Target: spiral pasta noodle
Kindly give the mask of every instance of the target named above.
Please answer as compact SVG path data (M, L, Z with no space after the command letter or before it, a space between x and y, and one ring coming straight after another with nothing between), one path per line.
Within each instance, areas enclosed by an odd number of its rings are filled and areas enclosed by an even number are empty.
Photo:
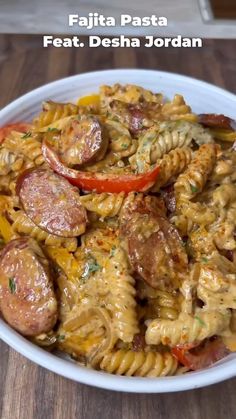
M176 94L173 99L173 100L164 104L162 108L162 114L172 120L184 120L194 122L198 121L197 120L197 116L191 112L191 108L187 105L186 104L184 99L182 95Z
M80 112L78 106L71 103L59 103L51 101L47 101L43 103L43 109L41 113L35 118L34 122L36 129L43 128L59 120L69 116L76 115Z
M232 262L229 261L215 251L211 257L207 258L205 263L201 263L200 268L197 289L197 295L204 303L207 310L216 310L218 309L225 310L229 308L236 309L236 301L235 297L236 293L236 281L235 268Z
M192 158L192 153L190 148L178 148L171 151L163 157L160 161L159 165L160 169L160 173L156 182L152 188L152 192L157 192L160 188L164 186L180 173L187 167L190 162Z
M184 173L180 174L175 184L175 192L178 198L190 200L203 190L208 177L212 170L216 161L217 153L217 148L215 144L203 144L196 153L191 163L188 167Z
M129 274L124 252L120 247L114 250L114 257L110 258L109 262L111 269L111 279L110 283L111 303L113 310L113 320L116 333L119 338L125 342L132 342L134 335L139 332L136 310L135 311L136 306L135 297L136 292L134 286L135 282L131 275Z
M199 311L195 316L189 315L185 313L181 313L178 319L173 321L171 320L152 320L148 326L146 334L146 340L147 344L153 344L157 345L161 343L165 345L173 346L183 344L187 344L201 341L214 335L223 332L229 325L230 317L228 312L222 312L211 310L213 311Z
M123 204L126 195L122 192L118 194L114 194L104 193L98 194L94 193L85 195L80 197L80 200L84 207L89 211L96 213L100 216L105 218L106 217L114 217L119 214L121 208Z
M62 238L58 236L50 234L36 226L27 216L23 211L17 211L15 212L11 212L11 216L13 220L13 224L12 227L15 232L31 236L32 237L48 246L61 246L66 248L70 251L75 251L77 247L77 240L74 238Z
M163 291L158 289L155 289L149 286L143 281L138 281L137 286L136 284L137 290L137 295L140 300L147 300L148 302L146 307L143 307L142 316L143 319L147 319L156 318L156 317L174 320L178 317L181 307L179 296L177 293L172 293L167 291Z
M60 343L60 349L61 349L76 356L84 355L86 354L91 365L96 365L106 353L110 351L114 345L116 340L111 324L111 319L107 310L103 308L93 307L88 305L76 310L72 310L60 331L65 337Z
M155 304L156 302L157 306L157 309L158 317L165 319L175 320L178 316L179 315L180 307L176 296L175 296L169 292L163 291L158 291L158 297L154 303Z
M219 186L213 191L212 198L212 204L215 205L219 206L221 208L228 206L232 203L236 201L236 185L230 183L228 184L223 184Z
M114 152L119 154L120 158L127 157L131 156L136 152L138 145L137 141L132 139L128 129L123 125L120 123L116 121L110 120L108 120L106 124L106 128L109 134L110 140L110 149Z
M8 148L3 147L0 151L0 176L4 176L8 174L12 171L18 171L22 168L24 161L24 159L20 156L18 156L14 153L7 149Z
M136 352L129 350L118 350L112 352L105 355L100 365L100 369L111 373L115 373L119 375L133 376L150 377L156 377L172 375L176 372L178 364L175 358L168 352L162 354L157 352Z
M142 102L142 101L156 103L161 103L163 98L162 94L155 94L152 92L139 86L128 84L123 86L117 83L112 86L102 85L99 90L101 105L102 109L106 110L110 102L114 100L119 100L128 103L136 104Z
M5 139L4 143L5 147L12 151L12 152L30 160L33 161L36 166L40 166L44 163L44 159L42 155L41 148L41 143L34 134L30 133L26 134L19 133L14 130L10 135L10 136Z

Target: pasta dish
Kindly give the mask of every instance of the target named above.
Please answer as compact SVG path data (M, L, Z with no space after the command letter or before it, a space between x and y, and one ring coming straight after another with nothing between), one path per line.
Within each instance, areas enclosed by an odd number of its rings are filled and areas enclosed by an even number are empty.
M170 376L208 367L236 350L236 150L235 144L236 136L234 121L224 115L208 114L195 115L181 95L177 94L171 100L138 86L116 84L112 86L101 86L99 93L82 97L75 103L44 102L41 111L30 124L19 120L0 129L0 315L12 328L46 350L66 353L81 365L114 374L145 377Z

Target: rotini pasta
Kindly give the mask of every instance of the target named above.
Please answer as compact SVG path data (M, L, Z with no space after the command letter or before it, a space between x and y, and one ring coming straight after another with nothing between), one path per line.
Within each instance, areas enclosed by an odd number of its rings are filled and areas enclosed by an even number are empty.
M160 188L166 185L170 182L174 180L174 178L186 168L191 161L192 155L191 149L187 148L178 148L171 151L163 157L159 163L160 170L160 174L155 184L152 189L152 192L156 192L160 190Z
M210 352L220 347L219 358L236 349L236 150L230 146L236 134L230 127L226 130L220 124L224 117L215 115L196 115L180 94L167 102L162 95L131 84L115 86L102 86L99 93L79 98L77 104L48 101L43 103L43 109L34 119L32 124L15 124L4 127L0 148L0 315L14 328L36 344L50 351L55 349L66 353L82 365L109 373L127 376L160 377L183 374L212 364L217 358Z
M200 145L206 143L211 143L213 140L210 134L206 133L204 129L200 125L191 123L186 121L178 121L174 122L166 121L155 125L147 130L139 139L137 152L130 160L132 167L137 168L139 172L144 171L144 169L160 160L164 155L177 148L183 147L187 147L191 144L193 140Z
M150 377L158 377L163 376L172 375L176 372L177 368L177 362L175 358L168 352L162 354L157 352L136 352L129 350L119 350L106 354L100 364L101 369L111 373L115 373L119 375L133 376Z
M121 192L122 193L116 194L110 194L106 193L96 194L96 193L84 195L80 199L84 207L89 211L96 213L102 217L116 217L119 213L125 198L125 194Z
M216 161L217 153L217 149L215 144L203 144L196 153L194 158L191 163L187 169L184 173L180 175L175 184L175 191L178 198L189 200L196 196L200 192L202 191L205 184L209 175L213 169L214 165Z
M108 120L106 124L106 128L108 131L109 135L111 139L110 148L113 152L118 153L121 158L124 157L128 157L132 155L136 152L138 144L136 140L133 140L127 128L123 126L123 125L116 121L110 120Z
M164 345L173 346L193 343L199 341L201 341L214 335L222 333L229 326L230 316L228 312L221 312L216 310L208 311L202 311L198 310L194 316L185 313L181 313L178 319L173 321L171 320L153 320L148 325L146 335L146 343L152 345L157 345L161 343Z
M171 120L183 120L195 122L197 119L196 115L195 115L191 112L191 108L187 105L186 104L184 99L182 95L176 94L173 99L173 100L164 104L162 108L162 114L167 118Z
M114 249L114 256L112 256L108 262L110 266L109 269L111 273L110 287L111 299L111 304L113 308L114 316L113 320L116 333L121 340L125 342L132 342L134 335L139 331L136 312L135 310L136 306L135 297L135 290L134 286L135 282L129 272L124 251L120 248Z
M36 166L40 166L44 163L44 159L42 155L41 148L41 143L38 139L36 135L31 133L24 134L13 131L9 136L5 139L4 144L7 149L18 155L33 161Z
M18 156L14 153L4 147L0 150L0 176L4 176L8 174L12 171L18 171L22 168L24 161L22 157Z
M43 243L48 246L56 246L60 247L61 246L66 248L72 252L76 250L77 246L77 240L74 238L62 238L58 236L50 234L36 226L27 216L23 211L17 211L15 212L11 211L11 217L13 221L12 227L14 232L24 235L28 235L34 238L38 241Z
M213 310L222 309L224 310L228 308L236 309L236 301L235 297L236 289L236 279L235 268L233 264L225 258L216 252L214 252L207 262L201 264L197 288L197 296L204 302L206 309Z
M66 117L79 114L79 109L77 105L70 103L68 103L64 104L51 101L48 101L43 103L43 109L41 113L35 118L34 122L36 129L36 130L50 125L56 121L57 121Z

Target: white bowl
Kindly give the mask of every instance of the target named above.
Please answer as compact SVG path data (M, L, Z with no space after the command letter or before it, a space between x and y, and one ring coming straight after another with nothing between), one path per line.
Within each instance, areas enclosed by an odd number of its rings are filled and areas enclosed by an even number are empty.
M176 93L181 93L196 113L223 113L235 119L236 96L224 90L204 82L176 74L163 72L131 69L132 70L109 70L78 75L53 82L37 89L19 98L0 111L0 126L14 121L30 121L35 114L39 111L43 100L52 99L58 101L74 101L79 97L97 91L100 84L129 83L136 84L157 92L163 92L166 96L171 97ZM55 355L49 353L31 343L13 330L0 318L0 338L17 351L34 362L58 374L82 383L111 390L141 393L157 393L178 391L196 388L212 384L236 376L236 354L232 354L208 369L179 376L159 378L145 378L116 376L82 367L67 359L62 359Z

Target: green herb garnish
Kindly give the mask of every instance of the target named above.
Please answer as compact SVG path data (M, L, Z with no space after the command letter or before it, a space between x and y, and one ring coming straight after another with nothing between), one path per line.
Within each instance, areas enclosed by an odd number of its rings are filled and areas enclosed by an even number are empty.
M209 260L205 257L202 257L201 260L203 263L207 263L208 261Z
M201 325L202 326L206 327L205 326L207 325L205 323L200 317L196 316L193 318L198 321Z
M110 254L109 256L112 257L114 256L116 248L117 247L113 245L111 249Z
M61 341L65 340L65 335L58 335L57 337L57 341Z
M119 122L119 117L115 115L111 114L110 119L115 122Z
M16 286L15 279L11 277L9 279L9 287L11 294L15 294L16 290Z
M59 131L57 128L49 127L47 130L47 132L50 132Z
M197 193L198 192L198 188L195 186L191 184L190 185L190 186L192 193Z
M122 149L127 149L128 148L128 144L122 143L121 145Z
M93 260L89 262L88 265L88 272L91 273L95 272L101 269L101 267L97 262L96 260Z
M31 137L32 133L29 131L27 132L22 136L20 137L23 139L25 139Z
M97 271L102 269L102 267L101 267L93 256L91 256L86 264L84 273L83 273L81 277L84 281L85 280L89 277L91 273L97 272Z

